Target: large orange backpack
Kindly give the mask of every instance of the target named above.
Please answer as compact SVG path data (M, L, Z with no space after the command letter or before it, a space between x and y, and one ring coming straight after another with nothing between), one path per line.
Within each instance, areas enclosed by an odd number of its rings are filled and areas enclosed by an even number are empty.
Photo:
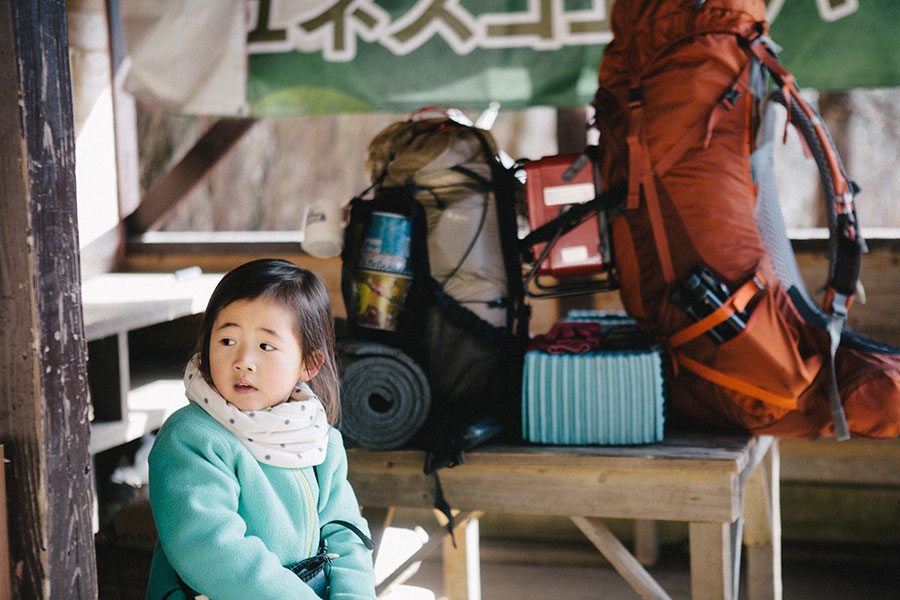
M900 436L900 350L871 340L843 326L856 286L863 243L852 204L856 186L847 179L827 132L778 61L766 31L764 0L631 0L615 2L611 17L614 38L605 51L599 71L599 88L595 98L596 124L601 134L597 156L605 188L627 190L622 212L611 220L611 233L623 305L642 327L663 341L674 364L667 419L672 425L801 438L824 436L886 438ZM783 105L818 160L826 191L831 232L831 270L823 309L812 303L795 264L772 190L771 155L767 165L763 118L774 101ZM770 94L766 87L770 77L776 83Z

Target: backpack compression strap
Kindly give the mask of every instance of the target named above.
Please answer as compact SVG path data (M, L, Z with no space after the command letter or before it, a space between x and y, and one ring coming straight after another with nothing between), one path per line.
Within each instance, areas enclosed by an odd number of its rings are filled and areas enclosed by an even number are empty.
M632 86L629 92L629 107L630 111L629 129L626 140L628 149L629 169L626 209L635 209L639 207L642 188L650 224L663 278L667 284L675 281L674 268L655 180L656 173L663 174L677 159L676 155L668 166L662 167L658 164L654 167L650 160L650 156L643 133L643 110L644 104L643 89L640 82L640 75L632 71L633 75ZM682 154L687 148L681 149L678 143L668 155ZM686 134L681 140L690 139Z

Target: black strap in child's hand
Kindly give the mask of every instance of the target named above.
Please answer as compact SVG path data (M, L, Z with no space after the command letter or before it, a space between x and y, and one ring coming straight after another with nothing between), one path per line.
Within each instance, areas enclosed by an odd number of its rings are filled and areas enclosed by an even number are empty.
M376 545L373 540L366 535L363 531L353 524L343 520L332 520L322 525L320 532L320 536L325 527L331 524L339 524L351 530L370 551L375 549Z

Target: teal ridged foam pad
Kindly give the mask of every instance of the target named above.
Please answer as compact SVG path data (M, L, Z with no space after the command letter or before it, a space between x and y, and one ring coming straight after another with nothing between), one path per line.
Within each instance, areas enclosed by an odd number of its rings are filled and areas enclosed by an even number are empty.
M523 437L530 442L561 445L618 445L651 443L663 440L664 406L664 384L662 358L658 347L650 345L631 320L616 314L573 311L566 320L598 320L614 341L615 348L602 348L582 354L553 354L537 351L526 352L523 376L522 403ZM634 348L627 348L629 336L635 341Z

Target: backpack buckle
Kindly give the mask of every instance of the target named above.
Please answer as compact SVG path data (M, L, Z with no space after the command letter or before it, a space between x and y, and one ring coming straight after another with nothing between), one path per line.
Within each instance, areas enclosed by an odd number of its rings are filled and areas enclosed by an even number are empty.
M641 107L644 105L644 100L642 88L641 86L637 86L629 89L628 98L628 104L629 108L633 109Z
M741 92L733 84L723 95L720 99L719 104L727 110L731 110L735 104L736 100L741 96Z

